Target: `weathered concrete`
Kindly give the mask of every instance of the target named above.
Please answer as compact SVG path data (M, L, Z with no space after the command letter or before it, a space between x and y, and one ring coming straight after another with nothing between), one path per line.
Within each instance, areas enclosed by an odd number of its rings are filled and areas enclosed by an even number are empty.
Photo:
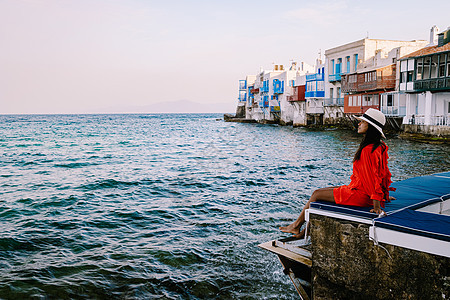
M417 125L405 124L404 127L404 132L408 134L421 134L425 136L430 136L439 137L443 138L450 139L450 126L442 125Z
M246 115L245 106L237 106L236 113L236 118L245 118Z
M392 258L390 258L386 251L369 240L369 225L316 215L311 215L312 268L313 299L448 299L450 295L450 259L448 258L424 253L390 245L383 244Z
M257 121L253 119L239 118L235 116L228 114L224 114L224 121L227 122L231 122L248 123L256 123Z

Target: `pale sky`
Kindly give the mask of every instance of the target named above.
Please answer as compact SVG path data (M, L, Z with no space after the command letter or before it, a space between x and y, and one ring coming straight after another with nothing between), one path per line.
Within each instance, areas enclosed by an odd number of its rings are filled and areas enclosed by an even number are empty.
M429 39L429 30L434 24L444 31L450 24L450 1L408 1L378 1L345 0L329 1L277 0L241 1L101 0L0 0L0 113L90 113L171 111L170 107L179 106L172 111L190 111L235 112L238 93L238 80L249 74L256 74L260 68L271 69L273 63L288 65L291 60L313 64L319 52L369 36L369 38L398 40ZM202 103L205 108L195 105L190 102Z

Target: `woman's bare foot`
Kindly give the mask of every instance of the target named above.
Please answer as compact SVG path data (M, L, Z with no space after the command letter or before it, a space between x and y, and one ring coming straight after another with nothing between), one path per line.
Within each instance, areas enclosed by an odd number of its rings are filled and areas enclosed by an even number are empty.
M301 224L300 226L296 224L296 222L292 223L287 226L281 227L278 228L283 232L288 233L291 233L295 235L300 234L300 230Z
M298 233L299 234L294 234L295 239L296 238L300 238L298 239L306 237L305 236L306 228L305 228Z

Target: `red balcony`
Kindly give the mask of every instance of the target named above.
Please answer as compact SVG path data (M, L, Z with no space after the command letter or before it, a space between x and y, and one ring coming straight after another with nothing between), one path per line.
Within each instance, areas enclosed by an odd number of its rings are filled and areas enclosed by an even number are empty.
M344 113L349 114L363 114L366 110L370 108L374 108L380 111L380 106L381 94L384 91L379 91L375 92L345 95L344 100Z
M259 88L253 88L255 89L251 89L250 92L253 94L258 94L259 92Z
M348 74L342 75L341 86L341 91L345 93L349 93L351 94L355 93L372 91L383 90L395 90L396 70L396 66L397 65L393 64L388 66L379 68L375 70L368 71L359 73Z
M305 101L305 85L300 85L302 86L297 86L293 87L293 95L287 97L287 101L291 102L300 101Z

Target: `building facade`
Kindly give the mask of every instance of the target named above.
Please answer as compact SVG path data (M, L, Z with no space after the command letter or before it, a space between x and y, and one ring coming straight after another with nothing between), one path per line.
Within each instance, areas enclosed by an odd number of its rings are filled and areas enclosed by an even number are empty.
M371 107L381 109L382 99L386 98L386 103L392 104L393 99L399 99L399 94L392 94L396 89L397 61L403 55L410 53L426 46L427 41L399 41L372 39L363 39L345 45L330 49L325 52L326 60L325 68L328 73L325 90L326 94L324 104L324 117L325 123L332 123L341 122L344 115L361 114ZM382 95L391 92L390 94Z
M438 35L438 44L424 48L401 58L400 63L400 79L399 90L407 94L406 101L406 114L403 120L406 133L421 133L442 136L450 136L450 32L450 28Z
M321 125L323 122L324 106L325 90L324 78L325 80L325 69L324 65L319 58L316 62L315 72L311 74L307 74L305 78L306 87L305 91L306 105L306 117L307 125Z

